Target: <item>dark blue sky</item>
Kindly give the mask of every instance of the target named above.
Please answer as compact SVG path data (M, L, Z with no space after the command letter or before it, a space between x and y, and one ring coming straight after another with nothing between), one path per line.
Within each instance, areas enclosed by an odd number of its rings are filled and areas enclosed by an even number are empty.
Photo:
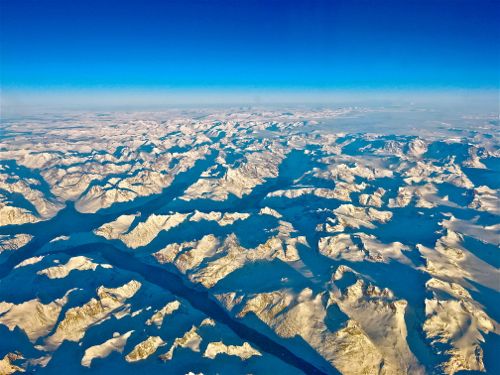
M86 0L1 0L1 80L4 88L92 88L100 87L179 88L249 88L374 88L499 87L499 23L500 1L472 0L418 0L327 1L187 0L142 1Z

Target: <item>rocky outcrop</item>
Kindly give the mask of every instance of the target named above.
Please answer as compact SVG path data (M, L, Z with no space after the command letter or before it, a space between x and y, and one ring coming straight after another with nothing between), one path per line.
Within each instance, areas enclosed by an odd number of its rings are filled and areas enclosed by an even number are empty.
M417 161L414 165L407 169L402 173L405 183L409 184L419 184L423 182L442 184L443 183L449 183L458 187L469 189L474 188L474 185L464 173L458 164L454 163L454 158L453 158L443 165L439 165L430 161Z
M122 216L115 221L104 225L97 229L95 233L109 239L117 239L121 241L129 247L135 249L149 244L162 231L166 231L182 223L188 215L186 214L174 213L169 215L157 215L153 214L146 219L146 221L140 223L131 230L125 233L128 229L133 220L132 215Z
M170 315L179 309L181 305L179 301L175 300L166 304L164 307L159 310L158 310L146 321L146 325L150 325L155 324L159 329L162 326L165 316Z
M202 283L205 287L210 288L218 282L237 269L241 268L248 262L252 262L260 260L271 260L276 258L286 262L293 262L299 260L296 244L308 245L304 237L289 238L289 233L294 229L283 221L279 228L278 235L270 238L264 243L252 249L243 248L239 243L236 236L232 234L227 237L221 247L217 249L216 254L224 254L218 257L214 260L209 261L188 275L192 281Z
M330 294L329 304L334 303L351 319L355 320L367 337L374 345L383 358L381 365L382 372L388 374L425 374L424 368L418 362L407 343L407 329L405 315L408 301L396 299L393 293L388 288L382 289L368 283L355 273L358 281L342 290L335 285L345 274L344 272L340 278L336 275L332 280L332 288ZM380 322L384 322L383 326Z
M35 342L38 338L46 336L52 329L55 325L64 306L68 301L68 295L75 290L71 289L64 296L47 304L43 304L38 298L17 304L6 302L0 302L0 323L8 327L12 331L15 327L19 327L28 337L31 342Z
M478 303L474 301L468 291L459 285L432 278L426 284L427 289L432 293L433 298L425 300L425 306L426 319L423 329L427 336L431 340L431 344L437 348L447 347L445 354L448 358L441 366L443 373L452 374L463 370L472 371L485 371L483 360L483 351L480 345L484 340L483 334L491 332L499 332L499 325L489 317Z
M264 151L248 153L245 157L246 161L236 168L227 167L225 174L220 178L201 178L187 189L181 199L187 200L200 199L211 199L217 201L222 201L227 199L230 194L240 198L251 193L255 187L262 184L266 179L278 177L278 167L285 155L281 149L277 147L271 151Z
M228 235L222 243L219 239L212 235L206 235L202 239L179 244L173 243L153 254L157 261L161 263L173 263L182 273L186 273L191 281L200 283L209 289L232 272L243 267L246 263L265 260L279 259L284 262L296 262L300 260L297 248L298 244L309 246L304 236L294 237L295 230L290 223L280 220L276 235L254 248L248 249L241 246L235 234Z
M45 256L41 255L43 256L37 256L28 258L19 263L14 267L15 269L18 268L27 266L35 264L39 262L44 259Z
M407 302L395 299L391 291L386 289L382 290L365 282L355 273L358 281L341 291L335 284L346 272L351 273L350 269L344 267L343 271L335 274L330 292L315 294L307 288L296 294L289 290L281 290L268 293L263 293L247 298L246 302L236 303L244 306L238 314L241 318L251 312L268 325L281 337L290 338L299 335L316 351L344 374L353 374L377 372L383 374L423 374L424 371L409 348L406 339L406 326L404 317ZM330 306L335 305L348 317L348 321L337 331L331 332L326 322ZM383 320L385 325L377 324Z
M201 336L197 333L197 327L193 326L190 330L186 332L183 336L175 339L173 343L168 352L167 352L159 357L163 360L172 360L174 352L177 347L188 348L195 352L200 352L200 344L202 340Z
M334 221L331 223L336 225L327 224L324 229L329 232L342 232L346 228L352 228L357 229L364 227L372 229L376 227L374 222L385 223L391 219L393 215L391 211L380 211L370 207L366 208L353 206L352 204L344 204L333 210L335 217Z
M267 215L272 216L278 219L282 219L282 215L276 210L266 206L266 207L260 209L259 214L262 215Z
M231 345L226 345L222 342L210 342L207 346L203 356L211 359L215 359L219 354L224 354L232 356L237 356L243 360L247 360L253 356L261 356L262 354L251 346L248 342L244 342L241 346Z
M179 270L184 273L199 266L205 258L209 258L215 255L219 248L220 244L219 239L210 234L203 237L198 241L192 241L179 244L175 243L170 244L159 251L153 254L156 259L159 263L174 263Z
M362 178L368 181L373 181L373 180L386 177L389 178L393 176L393 172L374 163L371 166L369 160L357 160L353 163L343 163L344 160L349 162L352 161L345 157L323 158L323 161L330 164L326 170L316 171L315 176L325 179L336 181L342 181L352 185L356 180L356 178Z
M146 359L150 356L155 353L160 346L164 346L166 343L158 336L150 336L145 340L136 345L134 348L124 359L128 362L135 362L140 361Z
M386 190L382 188L378 188L374 193L370 194L360 194L359 197L359 203L364 206L382 207L383 203L382 199L386 191Z
M418 157L420 157L427 152L428 148L426 143L423 139L416 138L408 143L408 153L413 156Z
M195 210L191 217L188 219L191 221L198 222L202 220L212 221L216 221L220 226L225 226L234 224L238 220L244 220L251 216L247 213L240 213L236 212L232 213L228 212L222 213L213 211L206 213Z
M18 225L28 223L33 223L41 220L37 217L30 211L22 208L10 206L0 201L0 226L13 225Z
M32 240L33 236L28 234L17 234L12 236L6 235L0 235L0 254L4 251L14 251L19 249L27 244Z
M17 361L25 358L19 353L7 353L0 361L0 374L4 375L8 375L13 374L17 372L25 372L25 370L14 363Z
M95 234L103 237L109 240L114 239L118 239L127 232L134 221L138 215L121 215L115 220L109 223L103 225L94 231Z
M22 195L24 199L32 205L40 219L45 220L49 219L55 216L64 206L62 203L52 199L48 199L42 191L37 189L37 185L40 183L36 180L31 181L17 176L15 177L0 173L0 189L4 191L8 194L17 194ZM33 216L26 210L18 208L17 207L9 211L7 206L3 206L4 199L0 195L0 210L1 214L0 217L8 215L5 219L1 220L0 223L4 223L4 220L9 221L13 224L19 224L19 221L32 222Z
M65 314L64 318L58 325L54 333L45 340L44 350L52 351L56 350L65 340L76 342L80 341L85 335L87 328L100 324L109 318L111 314L116 313L125 307L126 300L134 296L141 286L139 282L133 280L117 288L107 288L102 286L97 289L97 299L93 298L88 302L81 306L71 308Z

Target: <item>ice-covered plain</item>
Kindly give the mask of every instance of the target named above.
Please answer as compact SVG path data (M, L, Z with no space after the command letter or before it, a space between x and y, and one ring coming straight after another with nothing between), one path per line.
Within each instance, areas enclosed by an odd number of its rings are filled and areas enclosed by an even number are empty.
M284 374L417 374L500 373L499 347L500 237L500 154L498 113L413 106L401 107L285 108L170 110L164 112L106 113L79 112L3 118L0 131L0 375L20 372L57 373Z

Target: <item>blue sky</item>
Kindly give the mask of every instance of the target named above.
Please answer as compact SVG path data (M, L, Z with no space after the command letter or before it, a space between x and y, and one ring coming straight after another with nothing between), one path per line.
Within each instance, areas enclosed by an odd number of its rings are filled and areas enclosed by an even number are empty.
M228 88L311 89L444 88L499 88L499 23L500 1L472 0L418 0L327 1L187 0L142 1L88 0L1 0L1 81L4 89L57 89L136 88L147 89Z

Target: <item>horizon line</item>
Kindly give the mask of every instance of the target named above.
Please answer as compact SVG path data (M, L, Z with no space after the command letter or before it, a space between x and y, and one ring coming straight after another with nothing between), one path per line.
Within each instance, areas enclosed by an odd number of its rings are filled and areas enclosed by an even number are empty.
M0 88L0 108L2 113L13 112L34 109L45 109L49 110L120 108L127 107L132 110L149 108L153 109L192 106L254 106L277 105L320 105L351 104L393 102L404 104L415 103L423 104L427 103L431 104L440 103L454 105L484 105L498 110L500 103L500 90L493 88L457 88L447 87L407 88L401 87L379 88L310 88L306 89L290 88L213 88L209 87L195 88L124 88L102 87L100 88L63 88L49 90L40 88L22 89Z

